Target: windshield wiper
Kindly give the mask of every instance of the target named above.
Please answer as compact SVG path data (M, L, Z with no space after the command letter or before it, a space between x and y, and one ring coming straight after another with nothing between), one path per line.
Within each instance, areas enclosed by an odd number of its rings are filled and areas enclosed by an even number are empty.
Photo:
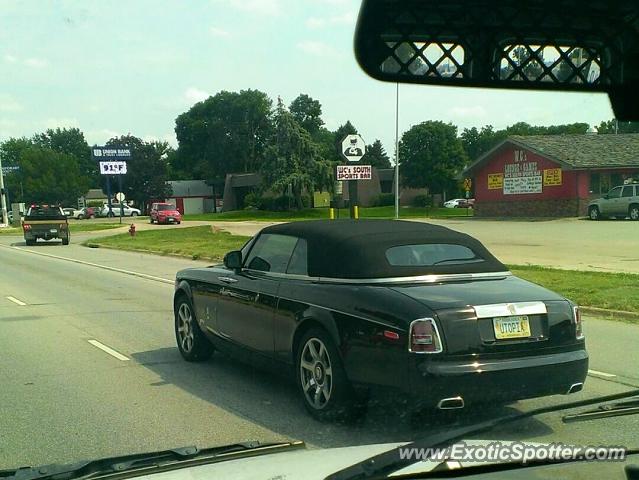
M569 423L604 418L608 418L627 415L639 414L639 398L635 398L627 401L601 405L596 408L591 410L587 410L579 413L566 415L561 418L564 423Z
M449 431L427 436L413 442L379 454L326 477L326 480L353 480L379 478L387 478L388 475L417 462L412 458L402 458L399 450L410 449L425 449L444 448L466 437L490 431L499 426L542 414L589 406L612 401L639 396L639 390L632 390L626 392L556 405L537 408L524 412L516 412L471 425L456 428Z
M37 467L25 467L14 470L6 470L0 471L0 480L42 480L54 478L67 480L76 479L84 479L141 470L145 473L155 473L173 469L220 462L234 459L280 452L295 449L305 448L304 442L294 442L270 443L251 442L232 444L224 446L202 449L193 446L154 452L112 457L63 465L55 464Z

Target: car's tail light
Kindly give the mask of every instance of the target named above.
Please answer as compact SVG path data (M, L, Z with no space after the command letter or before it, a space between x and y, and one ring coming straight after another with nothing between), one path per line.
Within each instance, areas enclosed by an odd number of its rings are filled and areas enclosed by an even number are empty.
M23 229L24 231L28 231L31 230L31 225L29 224L23 224Z
M434 319L430 318L414 320L410 325L409 346L409 351L416 353L439 353L443 351L441 339Z
M574 306L573 309L574 314L574 318L576 337L579 340L586 338L583 331L583 323L580 309L578 306Z

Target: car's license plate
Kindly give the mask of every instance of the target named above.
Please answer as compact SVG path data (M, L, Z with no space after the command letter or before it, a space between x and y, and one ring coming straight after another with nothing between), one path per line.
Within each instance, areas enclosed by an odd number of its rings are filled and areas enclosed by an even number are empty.
M56 229L50 229L50 233L56 233L59 231Z
M171 223L172 223L176 220L174 218L170 218L167 220Z
M512 316L510 317L502 317L493 319L495 338L499 339L526 338L531 336L529 320L528 316Z

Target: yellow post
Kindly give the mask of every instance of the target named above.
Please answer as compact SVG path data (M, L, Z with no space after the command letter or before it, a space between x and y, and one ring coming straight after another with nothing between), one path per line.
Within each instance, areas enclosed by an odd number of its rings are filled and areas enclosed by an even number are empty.
M359 219L359 207L358 205L354 205L353 208L354 219Z
M329 218L330 220L334 220L335 218L335 209L331 207L330 209L329 207Z

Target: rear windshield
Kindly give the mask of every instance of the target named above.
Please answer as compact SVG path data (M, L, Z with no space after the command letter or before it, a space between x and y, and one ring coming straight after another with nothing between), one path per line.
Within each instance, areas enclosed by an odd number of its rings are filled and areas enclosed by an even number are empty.
M395 246L387 249L385 254L388 261L391 266L424 266L447 265L455 265L482 262L485 260L478 256L473 250L466 246L454 244L442 244L434 243L432 244L422 244Z
M157 208L158 211L171 210L175 210L175 206L171 205L158 205Z
M29 208L26 216L27 218L50 219L54 219L65 218L64 214L59 207L47 206L35 206Z

